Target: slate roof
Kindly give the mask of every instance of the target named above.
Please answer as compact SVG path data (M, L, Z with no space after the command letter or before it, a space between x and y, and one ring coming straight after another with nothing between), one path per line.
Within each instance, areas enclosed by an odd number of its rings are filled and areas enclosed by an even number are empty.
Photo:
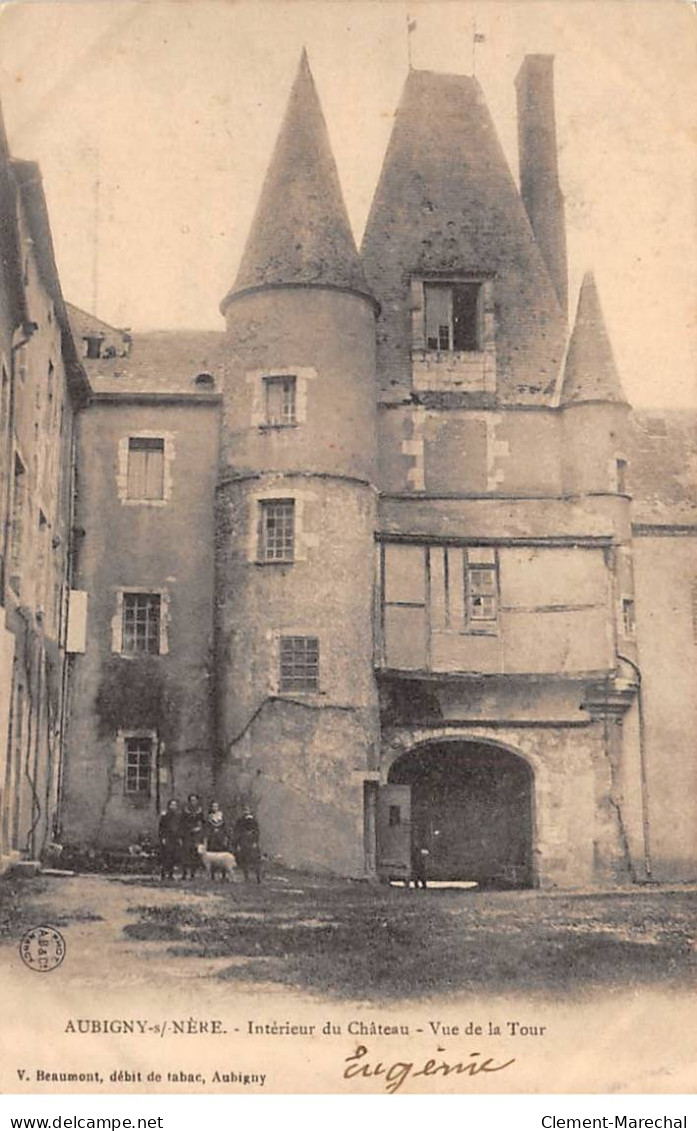
M327 129L306 54L304 50L297 75L234 286L221 305L223 311L231 295L262 286L292 284L338 287L369 294L343 199Z
M78 347L85 336L102 336L102 356L97 359L82 358L93 392L99 394L154 394L199 397L214 394L219 390L222 371L222 345L225 335L217 331L186 331L170 330L130 333L115 328L70 304L69 313L74 336ZM195 383L195 377L208 372L214 379L213 385Z
M629 484L633 498L632 517L634 523L664 525L697 525L697 410L683 410L647 409L631 413L630 446L628 454L628 467Z
M383 310L378 325L378 360L383 391L408 393L410 384L409 360L411 333L408 294L410 275L448 272L494 275L496 299L496 347L499 398L508 402L551 403L565 349L566 321L476 78L411 70L407 79L361 247L366 277Z
M588 272L584 278L580 292L575 322L568 349L560 400L560 404L568 404L601 401L617 403L627 403L620 379L606 327L593 274Z

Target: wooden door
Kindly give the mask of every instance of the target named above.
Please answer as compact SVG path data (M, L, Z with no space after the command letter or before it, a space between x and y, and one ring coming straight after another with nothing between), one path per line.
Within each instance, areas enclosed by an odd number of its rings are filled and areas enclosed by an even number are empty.
M378 871L381 877L388 879L409 879L411 872L411 787L407 785L390 785L381 785L378 792L377 821Z

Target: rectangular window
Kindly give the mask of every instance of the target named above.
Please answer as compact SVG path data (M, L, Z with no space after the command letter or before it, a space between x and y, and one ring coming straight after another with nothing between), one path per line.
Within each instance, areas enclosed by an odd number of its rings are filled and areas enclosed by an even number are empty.
M47 594L46 583L46 574L48 555L48 522L44 513L41 509L39 513L37 546L36 551L36 591L37 607L42 608L45 614L46 610L44 606Z
M272 426L291 426L296 424L296 376L271 376L264 379L265 409L265 424Z
M293 636L280 638L280 691L317 691L319 687L319 641L317 637Z
M471 352L480 351L480 306L481 284L474 282L461 283L424 283L424 289L426 345L428 350Z
M127 498L132 499L158 500L164 498L164 438L130 437L128 443Z
M25 345L23 345L17 350L16 359L16 370L21 381L25 381L27 376L28 367L27 362L27 350Z
M497 572L495 563L487 564L472 561L468 555L465 574L465 594L467 623L470 628L475 629L479 628L485 631L495 631L498 617L497 598Z
M122 654L160 654L160 648L161 595L149 593L123 593Z
M617 494L627 494L627 461L623 459L616 459Z
M625 637L634 638L636 630L635 615L635 604L634 600L625 598L622 602L623 628Z
M25 518L26 496L26 470L20 458L15 454L12 502L11 527L11 555L10 559L11 573L10 581L15 592L19 592Z
M150 796L152 775L152 753L153 741L151 735L130 736L125 739L125 792L130 795L136 795L141 798Z
M259 554L260 560L268 562L288 562L294 560L295 526L295 504L293 499L278 499L261 501L260 541Z

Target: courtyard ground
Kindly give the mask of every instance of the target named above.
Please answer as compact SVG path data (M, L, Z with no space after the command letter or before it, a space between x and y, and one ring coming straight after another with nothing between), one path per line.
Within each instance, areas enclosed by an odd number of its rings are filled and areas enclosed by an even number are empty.
M66 963L64 977L86 980L91 970L108 966L110 987L155 982L163 988L192 978L261 992L288 987L310 996L367 1002L418 1001L448 995L525 994L527 998L564 999L600 991L605 995L650 986L670 992L694 986L697 979L697 885L636 888L607 893L487 892L452 890L416 891L278 872L259 887L254 883L214 884L206 880L162 884L154 878L87 875L0 880L0 958L16 948L24 929L45 922L64 933L69 956L79 955L79 962Z

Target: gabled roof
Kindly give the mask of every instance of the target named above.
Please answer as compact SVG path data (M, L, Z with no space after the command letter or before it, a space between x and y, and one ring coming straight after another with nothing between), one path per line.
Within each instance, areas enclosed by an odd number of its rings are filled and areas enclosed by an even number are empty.
M361 247L366 277L383 310L378 325L379 364L383 388L410 385L408 299L409 276L451 272L494 277L496 310L496 348L499 397L508 401L548 402L557 380L566 340L565 318L499 142L479 84L469 77L411 70L407 79Z
M606 327L593 274L589 272L584 277L580 292L575 322L568 348L560 399L562 405L596 401L620 403L627 403L620 379Z
M232 296L251 288L292 284L342 288L369 294L343 199L326 126L305 50L297 74L234 287L220 306L223 311Z

